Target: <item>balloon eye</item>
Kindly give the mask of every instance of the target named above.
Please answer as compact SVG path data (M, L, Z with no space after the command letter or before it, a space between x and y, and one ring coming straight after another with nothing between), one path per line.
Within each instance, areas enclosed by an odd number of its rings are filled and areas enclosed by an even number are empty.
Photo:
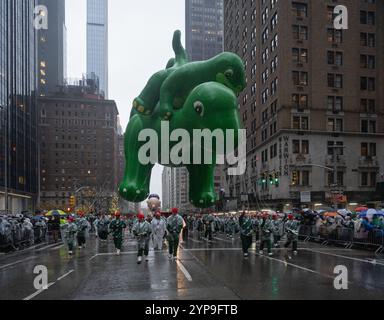
M227 69L229 70L225 71L225 76L228 78L230 78L234 75L234 71L231 69Z
M204 114L204 105L199 101L198 101L194 103L194 108L197 113L201 116L205 115Z

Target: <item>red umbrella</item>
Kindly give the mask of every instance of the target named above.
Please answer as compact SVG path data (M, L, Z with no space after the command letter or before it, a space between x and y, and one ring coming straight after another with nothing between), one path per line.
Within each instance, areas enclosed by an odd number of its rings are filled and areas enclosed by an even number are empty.
M360 212L368 210L368 208L366 207L359 207L355 209L355 212Z

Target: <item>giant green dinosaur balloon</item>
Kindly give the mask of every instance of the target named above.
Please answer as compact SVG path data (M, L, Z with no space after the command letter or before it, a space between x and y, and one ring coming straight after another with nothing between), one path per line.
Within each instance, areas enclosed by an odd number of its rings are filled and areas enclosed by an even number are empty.
M241 60L237 55L230 53L223 53L210 60L202 62L187 63L186 55L180 41L180 32L176 31L174 37L173 46L177 57L169 62L166 69L157 73L152 77L139 97L135 99L133 111L125 135L125 146L126 166L124 179L119 187L119 193L125 199L132 202L140 202L145 200L149 194L150 179L153 163L143 164L139 156L139 152L148 141L139 141L139 135L143 133L145 129L151 129L159 136L157 159L159 163L165 166L174 167L186 166L189 172L190 180L190 201L197 207L205 208L214 205L216 198L214 187L214 171L216 164L215 154L211 164L187 164L170 162L164 159L162 152L162 125L166 124L171 132L177 129L184 129L192 138L194 129L207 129L211 131L218 129L224 130L229 129L240 130L241 126L236 95L245 88L245 69ZM193 144L191 144L186 157L193 163ZM178 142L169 142L169 150L181 144ZM211 150L215 148L214 142Z

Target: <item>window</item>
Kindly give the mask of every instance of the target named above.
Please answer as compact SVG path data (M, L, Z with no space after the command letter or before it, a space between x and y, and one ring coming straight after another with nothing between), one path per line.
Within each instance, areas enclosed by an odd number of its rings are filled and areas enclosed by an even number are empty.
M305 155L309 154L309 141L307 140L301 140L303 141L297 140L293 140L292 143L292 153L295 154L301 154Z
M293 26L293 36L295 40L307 40L308 38L308 29L306 26L294 25Z
M367 120L363 119L365 120L361 120L361 132L364 133L376 133L376 121L374 120Z
M362 143L361 144L361 156L364 157L376 157L377 155L377 147L376 143L368 143L364 142Z
M307 86L308 84L308 73L306 72L293 71L292 73L293 81L294 85L297 86Z
M342 30L338 30L331 28L329 28L327 32L327 36L328 42L336 44L339 44L343 42L343 35Z
M292 4L292 12L294 16L303 18L306 17L307 17L307 4L304 3L294 2Z
M299 48L293 48L292 51L293 62L296 63L307 63L308 61L308 51L307 49Z
M328 51L327 54L327 61L329 65L342 66L343 64L343 54L342 52Z
M361 112L370 113L375 113L376 111L375 100L373 99L361 99L361 103L360 101L361 107Z
M361 77L360 83L361 89L361 90L366 91L375 91L376 87L376 85L375 78L371 77Z
M292 101L293 107L297 108L298 109L306 109L308 106L308 95L304 94L293 94L292 97Z
M343 75L337 74L328 74L328 87L333 88L338 88L338 89L343 87Z
M342 132L343 130L343 119L337 118L328 118L328 131L337 132Z
M328 96L327 101L327 109L334 112L339 112L343 111L343 97Z
M361 46L368 47L375 47L376 45L376 38L375 34L371 33L360 33L360 42Z
M302 130L309 130L309 118L306 116L293 116L292 123L292 125L293 129Z
M375 25L375 12L365 11L360 11L360 22L361 24L370 25Z

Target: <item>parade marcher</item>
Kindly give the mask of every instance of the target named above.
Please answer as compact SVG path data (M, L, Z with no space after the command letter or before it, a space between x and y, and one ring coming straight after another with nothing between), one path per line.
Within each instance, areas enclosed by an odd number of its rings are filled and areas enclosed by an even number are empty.
M97 234L101 241L107 241L108 237L108 226L110 222L108 218L103 214L102 214L100 218L97 222L96 228L97 230Z
M77 233L77 241L79 249L82 249L82 247L85 247L86 243L86 235L89 225L88 221L84 218L84 214L80 212L79 217L76 222L78 230Z
M53 237L53 240L55 243L58 242L59 238L60 228L60 217L55 215L54 214L48 224L48 225Z
M206 240L211 241L213 240L212 231L213 226L214 218L212 214L209 214L205 216L204 217L203 221L204 219L205 231L205 236L204 236Z
M140 214L137 216L138 220L135 224L133 228L133 234L137 237L138 245L138 258L137 263L141 265L143 255L144 253L145 259L147 262L148 260L149 248L149 244L151 232L151 227L150 223L146 220L144 214Z
M272 246L272 240L274 228L272 221L269 218L268 214L264 214L262 218L262 222L260 224L261 240L259 254L262 255L263 253L264 248L265 244L267 245L268 253L269 257L273 255L271 250Z
M272 222L274 226L273 239L274 248L275 247L279 247L279 242L281 238L283 235L283 229L284 225L282 220L280 219L279 219L278 215L273 215L273 220Z
M125 222L121 219L121 214L118 212L115 213L115 218L109 225L109 229L113 236L113 239L116 250L117 255L120 255L123 239L123 234L124 230L127 226Z
M239 219L240 233L241 240L244 257L248 257L248 251L252 244L253 236L252 238L253 230L253 224L252 220L247 213L243 212Z
M297 254L298 237L299 221L295 220L293 215L288 215L288 221L286 222L284 227L287 234L287 241L284 248L288 248L291 244L292 242L292 250L294 254Z
M64 230L63 235L64 233L65 240L67 244L68 248L68 252L70 256L71 255L73 254L73 250L76 244L76 240L77 226L75 222L75 220L73 216L69 216L67 221L68 221L66 225L63 226Z
M153 246L155 250L162 250L163 248L163 242L164 236L166 232L166 221L162 220L160 212L157 212L154 219L152 220L151 225L153 244Z
M173 207L172 211L172 215L168 217L166 226L167 230L167 235L169 251L169 258L171 259L175 259L177 258L177 254L179 243L179 238L181 231L183 227L183 221L182 217L178 214L178 209Z

